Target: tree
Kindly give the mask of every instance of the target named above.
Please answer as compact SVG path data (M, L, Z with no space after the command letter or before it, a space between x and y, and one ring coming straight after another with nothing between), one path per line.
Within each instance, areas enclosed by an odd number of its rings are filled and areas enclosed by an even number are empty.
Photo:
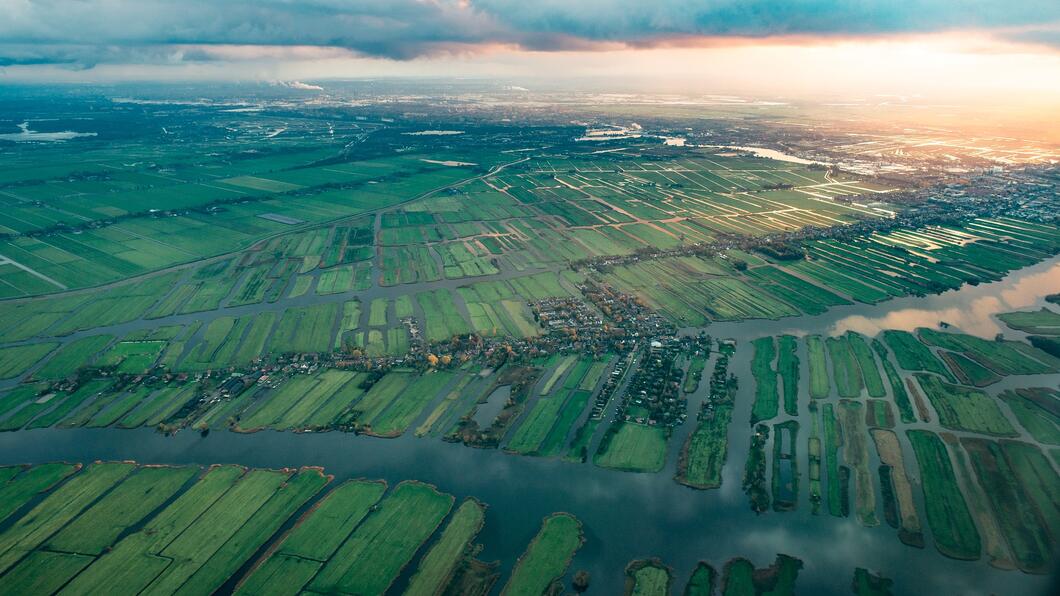
M572 582L572 587L579 594L584 592L588 589L590 582L590 573L584 570L580 570L575 573Z

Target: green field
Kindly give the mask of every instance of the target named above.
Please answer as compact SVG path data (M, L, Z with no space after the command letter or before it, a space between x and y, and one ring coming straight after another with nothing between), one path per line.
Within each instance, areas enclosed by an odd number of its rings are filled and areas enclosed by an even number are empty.
M121 341L113 345L99 357L99 365L104 366L114 366L117 372L131 374L141 374L148 371L155 363L168 345L165 340L137 340L133 341Z
M843 437L843 446L842 453L844 463L852 469L854 481L854 494L855 510L859 523L868 527L879 525L876 515L876 495L871 473L869 468L868 433L865 423L864 404L849 400L841 400L838 407L838 415Z
M900 367L906 370L933 372L953 381L952 376L940 360L922 343L918 340L916 336L908 332L895 330L887 330L883 332L883 339L894 353Z
M173 496L187 482L196 475L198 469L191 467L176 468L158 467L146 467L136 471L107 495L104 499L85 511L75 520L49 539L45 545L48 550L99 556L120 534Z
M833 370L833 375L839 396L845 398L860 398L864 385L861 370L857 359L851 346L850 335L838 337L830 337L826 339L826 343Z
M386 489L386 483L363 481L348 481L333 490L299 520L295 526L281 539L277 547L264 560L259 562L238 587L236 592L242 594L258 594L266 590L273 590L277 593L296 593L301 591L381 498Z
M1043 515L1051 515L1051 512L1041 512L1030 498L1014 472L1012 465L996 442L983 439L965 438L960 441L968 453L977 477L990 503L994 516L1020 569L1029 573L1047 573L1050 569L1054 551L1050 530ZM1048 474L1051 470L1041 469L1041 473Z
M626 569L626 582L624 594L628 596L668 596L671 592L672 573L670 569L657 561L640 560L632 562Z
M847 504L844 498L845 486L841 485L840 468L838 461L839 435L833 404L827 402L822 409L822 424L824 440L824 460L826 476L826 490L828 509L830 514L837 517L842 517L846 515Z
M442 388L446 387L455 374L448 371L433 370L424 373L410 383L400 395L396 395L387 406L373 414L369 409L360 414L357 419L371 435L392 437L399 435L405 431L419 415L432 401ZM371 391L363 398L366 402L373 397ZM361 412L359 404L354 411Z
M113 336L107 335L85 337L74 341L62 347L42 366L34 373L34 377L40 379L63 379L89 363L92 358L113 340Z
M718 580L716 570L706 562L700 561L696 566L685 588L684 593L685 596L712 596L716 588L716 584Z
M955 375L961 384L978 387L984 387L1000 381L1002 377L976 361L962 354L954 352L941 351L940 355Z
M808 356L809 377L809 388L810 396L814 399L826 399L830 393L830 377L827 366L824 341L820 336L812 335L805 338Z
M518 561L501 593L506 596L536 596L545 592L552 583L562 577L575 553L584 541L580 522L570 514L558 513L545 518L541 528Z
M1051 406L1058 398L1057 391L1043 388L1019 389L1002 392L999 396L1002 401L1007 404L1019 422L1031 435L1039 443L1050 445L1060 445L1060 414Z
M265 399L259 399L260 405L244 414L238 422L238 427L243 430L255 430L267 427L277 429L305 428L315 413L338 395L346 384L357 378L355 373L337 370L326 370L317 375L307 376L297 376L282 385Z
M17 377L25 372L46 355L53 351L59 344L58 343L44 343L30 344L0 348L0 380Z
M68 476L79 470L77 466L70 464L41 464L29 468L14 466L0 468L0 522L6 521L8 517L32 499L38 494L43 493Z
M1031 334L1050 335L1060 335L1060 314L1044 307L1037 311L1003 313L996 316L1009 327Z
M246 471L239 467L223 466L211 470L136 532L128 535L75 578L63 591L68 594L93 593L105 586L122 592L143 590L175 591L179 589L212 591L224 583L255 550L268 539L290 515L327 482L317 470L296 474L267 471Z
M991 341L973 336L940 332L923 328L918 330L919 335L927 344L961 353L996 373L1003 375L1043 374L1057 372L1060 368L1060 360L1024 343L1015 341Z
M468 499L458 508L436 542L423 558L416 572L410 580L409 585L404 594L411 596L427 596L439 593L443 587L448 585L458 565L469 552L471 542L482 528L484 521L484 506L473 499Z
M867 389L869 396L878 398L886 396L886 391L872 352L864 336L853 332L847 332L846 337L858 363L862 378Z
M784 411L788 416L798 416L799 376L799 360L797 354L798 344L797 337L790 335L783 335L778 337L778 350L777 371L780 376L783 396Z
M872 344L882 363L891 391L892 398L899 411L902 422L907 423L917 422L909 396L902 381L901 377L890 360L888 351L883 342L878 339L873 339Z
M773 337L763 337L752 341L754 352L752 363L752 372L755 382L755 397L750 422L752 426L760 421L773 419L777 415L779 406L777 372L773 367L773 363L776 358L776 343Z
M938 414L940 423L948 429L976 432L997 436L1015 436L1016 432L1001 411L995 399L979 390L946 383L931 375L920 373L915 375L920 386Z
M332 327L338 313L338 303L327 303L309 307L292 308L285 310L268 343L269 351L275 353L302 352L324 352L332 350Z
M457 310L451 294L448 290L440 289L434 291L417 294L416 299L424 313L425 325L425 336L428 341L447 341L455 335L468 334L471 330L464 318Z
M796 593L795 585L799 572L803 565L802 560L782 554L777 556L773 565L763 569L756 569L750 561L741 557L729 560L724 566L721 590L722 596L755 596L761 594L785 595L790 596Z
M665 429L632 423L615 423L607 432L593 458L595 464L602 467L633 472L658 472L664 468L669 435Z
M587 404L592 390L578 389L591 371L598 381L603 368L591 360L568 357L561 361L552 374L546 381L533 407L525 413L505 449L520 454L558 455L565 444L567 435ZM554 387L565 372L567 374L560 390L556 391Z
M420 547L440 525L453 504L453 497L439 492L431 486L416 482L403 482L397 486L353 532L321 569L308 585L308 590L324 593L342 592L347 593L374 594L385 592Z
M701 413L696 427L689 436L678 464L677 481L696 488L706 489L720 487L722 479L722 469L727 459L728 435L728 428L732 415L732 405L722 404L714 407L710 413Z
M980 555L980 537L957 482L946 446L934 433L920 430L908 430L907 434L918 462L927 518L938 550L944 555L957 559L976 560Z
M19 518L0 535L0 573L6 573L25 555L43 545L49 537L79 515L83 510L110 489L119 483L135 469L135 465L120 463L102 463L90 466L83 472L78 474L46 497L25 515Z

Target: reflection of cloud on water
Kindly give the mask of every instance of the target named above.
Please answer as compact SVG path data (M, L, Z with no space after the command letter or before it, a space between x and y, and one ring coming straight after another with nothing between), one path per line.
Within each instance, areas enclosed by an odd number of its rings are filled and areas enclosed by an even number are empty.
M1001 291L1001 297L1011 308L1023 308L1036 304L1038 298L1051 293L1060 292L1060 265L1057 265L1044 272L1025 277L1015 284L1013 288Z
M812 528L791 528L779 525L745 531L737 541L739 546L732 550L739 553L761 553L760 560L754 560L758 568L771 564L776 553L790 554L798 557L801 552L804 563L812 563L817 567L840 568L850 567L852 574L855 567L863 566L878 558L880 536L875 533L866 531L851 520L842 520L835 523L814 524ZM833 548L821 548L822 544L833 545Z
M872 336L884 329L901 329L910 331L918 327L936 327L943 321L962 331L983 337L989 337L1005 330L991 315L1032 307L1045 295L1060 290L1060 263L1045 271L1024 277L1015 282L1012 287L1002 290L998 294L972 298L965 304L950 304L936 308L911 308L892 311L879 316L852 315L836 321L829 331L832 335L851 330Z
M884 329L899 329L911 331L919 327L936 328L940 322L945 322L966 332L985 337L998 333L1001 329L990 315L999 312L1000 301L992 296L973 300L966 308L951 307L938 309L905 309L891 312L879 317L868 317L861 315L855 315L837 321L829 332L834 335L851 330L872 336Z
M986 595L997 593L999 576L993 576L986 582L982 574L965 567L986 564L946 559L933 550L928 551L902 546L895 548L896 536L885 526L872 529L861 527L853 519L833 520L812 518L785 525L747 529L729 540L731 552L749 559L758 569L772 565L778 552L802 559L804 566L799 578L802 583L816 582L837 587L848 584L858 566L896 581L894 593L904 593L915 584L917 594L938 594ZM834 577L835 570L847 570L848 577Z

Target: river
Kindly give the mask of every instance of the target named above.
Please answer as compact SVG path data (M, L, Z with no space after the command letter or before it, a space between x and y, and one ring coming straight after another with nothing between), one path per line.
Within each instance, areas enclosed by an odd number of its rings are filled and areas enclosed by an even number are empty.
M805 395L800 396L798 468L802 479L796 512L754 514L739 485L750 439L749 415L753 391L748 342L756 336L784 333L837 333L850 328L871 334L880 328L911 328L945 321L960 329L988 336L1003 330L990 315L1012 309L1040 306L1044 295L1060 289L1059 257L1014 273L1001 281L925 297L902 298L879 304L838 307L820 316L711 325L707 330L716 337L734 337L740 343L730 368L740 379L722 488L697 492L672 481L678 451L706 391L713 359L698 392L691 397L689 422L672 438L667 468L657 475L609 471L592 465L518 456L406 435L396 439L382 439L338 433L302 434L268 431L251 434L214 432L205 437L186 430L168 438L149 429L45 429L0 434L0 464L129 459L147 463L234 463L259 467L322 466L339 480L352 477L383 478L393 484L405 479L421 479L459 497L475 496L489 505L485 526L478 540L485 546L479 559L503 561L501 581L538 529L542 518L553 511L569 511L583 521L587 541L572 562L571 570L584 569L592 573L592 594L620 594L624 567L632 559L657 556L674 569L674 592L679 594L698 560L707 560L719 570L730 557L747 556L758 568L771 564L777 552L796 556L805 563L795 586L803 594L849 593L855 567L865 567L894 580L893 593L976 594L1050 594L1049 578L993 569L985 560L966 562L948 559L935 551L921 501L919 509L927 546L922 550L903 545L890 526L860 527L855 519L811 514L808 496L806 439L809 429ZM1027 382L1060 385L1060 375L1042 375ZM878 504L882 503L874 469L879 464L874 448L869 448ZM808 379L804 347L800 345L801 379ZM915 479L915 461L907 448L905 465ZM1023 334L1005 330L1007 337L1019 337ZM787 420L784 413L772 422Z

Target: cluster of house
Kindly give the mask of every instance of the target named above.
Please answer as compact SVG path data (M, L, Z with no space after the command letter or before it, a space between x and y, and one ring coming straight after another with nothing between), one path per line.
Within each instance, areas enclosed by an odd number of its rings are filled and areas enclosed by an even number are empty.
M618 415L620 420L627 422L655 426L676 427L683 423L687 416L687 401L680 392L683 370L677 363L677 359L683 352L683 344L680 339L672 336L652 339L638 356L640 364L634 373L624 394Z

